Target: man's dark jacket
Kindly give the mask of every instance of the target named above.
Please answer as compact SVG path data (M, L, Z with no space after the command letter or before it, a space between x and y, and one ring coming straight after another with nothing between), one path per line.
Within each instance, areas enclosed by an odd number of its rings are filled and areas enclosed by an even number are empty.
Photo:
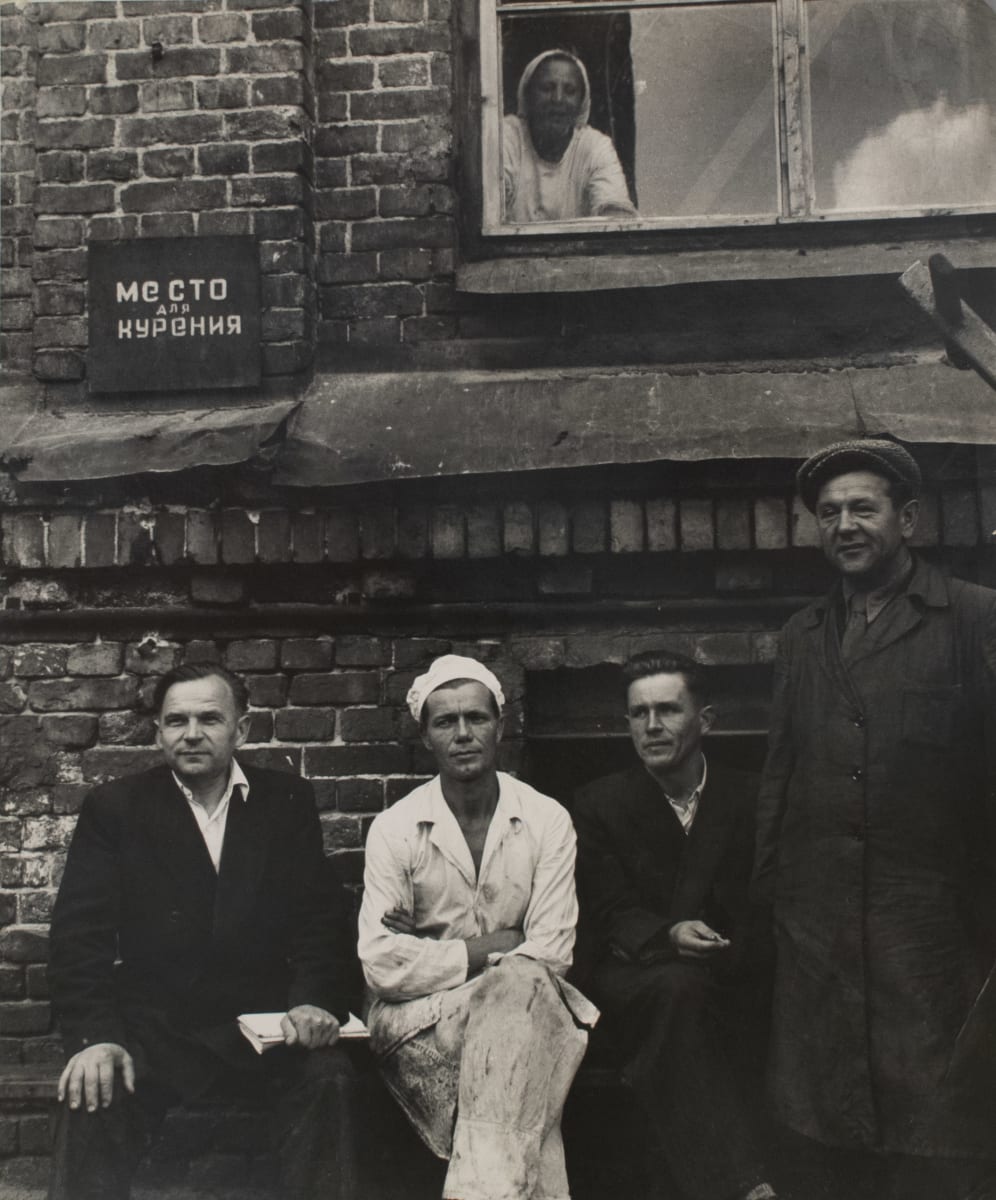
M54 912L49 973L54 1004L69 1055L97 1042L116 1042L137 1055L138 1071L148 1070L190 1099L211 1085L216 1068L247 1065L245 1044L234 1021L241 1012L283 1011L301 1003L320 1006L344 1021L355 996L356 968L342 892L325 855L311 784L290 773L245 768L250 793L244 802L238 788L231 798L220 870L216 874L193 813L166 766L97 787L83 802Z
M705 786L690 833L686 835L664 793L643 765L597 780L578 792L573 814L579 838L578 873L581 919L575 975L581 984L606 957L635 963L665 961L676 956L668 937L669 927L682 920L701 919L733 942L728 955L723 955L723 971L756 966L764 956L765 930L764 913L748 903L747 894L752 865L757 778L710 761Z
M990 1154L994 1143L992 1126L932 1124L929 1108L948 1069L955 1043L996 951L996 592L950 578L919 558L906 586L874 620L845 666L840 653L841 587L794 615L784 629L776 667L769 750L759 798L756 880L759 894L773 896L777 951L770 1078L777 1116L791 1128L828 1144L915 1154Z

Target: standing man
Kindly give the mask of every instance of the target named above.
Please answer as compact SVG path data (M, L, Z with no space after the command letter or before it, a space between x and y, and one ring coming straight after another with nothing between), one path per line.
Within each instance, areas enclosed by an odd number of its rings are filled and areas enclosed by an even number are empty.
M632 657L623 667L627 721L640 764L582 788L576 803L583 941L590 955L590 988L625 1058L623 1073L645 1110L651 1135L681 1193L694 1200L773 1200L734 1062L738 1050L763 1042L765 1007L765 923L747 899L753 853L756 777L705 760L701 740L715 721L701 668L689 658L665 651L651 651Z
M928 1110L994 953L992 762L996 659L996 593L943 575L908 549L918 515L919 468L904 448L882 439L833 444L807 460L797 473L800 496L816 517L824 553L841 577L831 593L794 616L785 627L777 665L770 743L759 803L756 881L760 893L775 899L777 962L770 1075L778 1116L792 1129L827 1146L865 1152L866 1166L887 1166L894 1195L911 1198L920 1179L931 1197L944 1194L928 1169L932 1159L955 1194L992 1197L996 1191L977 1189L993 1150L993 1129L938 1130Z
M446 654L414 682L407 701L440 773L376 818L368 836L358 950L373 1000L367 1017L373 1049L386 1084L429 1149L449 1162L443 1194L447 1200L568 1200L568 1188L560 1130L561 1110L598 1012L562 978L571 963L577 913L574 882L575 837L569 816L558 803L496 769L504 696L495 674L474 659Z
M150 1134L176 1102L276 1092L276 1129L284 1195L295 1200L354 1200L352 1148L339 1134L347 1128L351 1072L343 1051L333 1047L350 1005L353 963L339 890L326 859L311 786L296 775L241 767L233 755L246 739L248 697L243 680L218 665L191 663L163 675L155 690L157 742L166 762L152 770L98 787L84 799L52 919L50 977L53 1001L70 1057L59 1083L59 1112L49 1200L127 1200L131 1175ZM283 1011L284 1043L259 1057L240 1033L236 1019L242 1012Z

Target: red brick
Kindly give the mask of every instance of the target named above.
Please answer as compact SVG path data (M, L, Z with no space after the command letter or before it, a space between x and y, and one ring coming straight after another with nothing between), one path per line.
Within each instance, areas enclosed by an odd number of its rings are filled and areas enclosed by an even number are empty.
M83 178L86 159L81 151L53 151L37 155L37 169L38 177L41 182L55 182L70 183L77 182ZM35 245L41 248L47 248L43 242L38 240L38 229L36 224L35 233ZM56 222L43 222L48 226ZM74 241L71 245L80 244Z
M39 88L52 86L61 87L73 84L96 84L106 82L107 57L101 54L60 54L58 55L43 55L38 62L36 78Z
M35 294L35 311L40 315L48 316L59 315L76 315L84 312L85 292L82 286L72 285L52 284L50 285L39 285Z
M245 680L249 693L251 704L257 707L280 707L287 701L287 679L282 675L246 675Z
M975 490L967 488L948 488L943 491L941 497L942 529L942 543L947 546L975 546L979 539L979 518Z
M429 529L429 510L427 505L407 505L398 512L397 534L397 552L402 558L415 559L425 557L428 551Z
M395 550L395 511L391 506L381 505L365 508L360 512L359 527L360 545L362 557L366 559L385 558L391 557Z
M431 538L433 558L441 559L453 559L463 557L466 549L466 531L463 511L455 506L436 506L432 512Z
M0 930L0 960L15 963L42 963L48 960L48 930L13 926Z
M132 707L137 698L137 682L133 679L94 678L81 680L36 680L29 685L28 696L32 708L40 712L120 709Z
M226 650L225 663L232 671L264 671L276 668L278 661L278 646L275 641L267 639L231 641Z
M747 550L751 547L750 528L750 501L742 498L720 498L716 505L716 544L720 550Z
M221 141L223 137L223 118L219 115L208 113L125 118L121 123L121 145L127 147L146 147L161 144L191 145ZM216 189L217 185L210 185Z
M436 51L447 51L450 47L450 39L446 30L428 27L424 25L410 25L385 28L357 29L350 32L349 39L350 52L355 57L408 54Z
M268 563L286 562L290 560L290 514L284 510L268 510L260 513L257 535L260 562Z
M754 517L755 541L757 548L765 550L784 549L788 547L788 507L785 499L781 497L765 497L754 500Z
M53 380L70 381L83 379L85 375L85 362L83 354L67 350L46 350L35 354L33 360L33 371L37 378L44 380Z
M80 120L46 120L39 122L36 143L38 150L57 149L86 149L109 146L113 143L115 123L111 118L92 117Z
M193 21L191 17L183 15L157 14L142 21L142 30L145 43L150 46L155 42L159 42L166 46L172 46L191 43L193 39Z
M48 1003L36 1002L0 1002L0 1026L7 1035L15 1035L35 1034L47 1032L51 1025L51 1007Z
M39 348L77 346L85 346L87 341L87 328L85 320L75 317L69 318L37 317L34 323L34 345Z
M201 80L197 82L197 103L201 109L237 109L247 107L249 98L249 85L247 79L224 78Z
M187 663L192 662L221 662L221 652L214 641L199 639L194 639L187 644L184 650L183 662Z
M568 554L568 515L564 504L552 501L543 501L537 507L539 554L546 556L561 556Z
M936 494L921 494L920 499L919 517L910 544L915 547L932 546L937 545L940 540L940 522L939 499ZM984 534L988 531L984 526Z
M0 685L0 713L9 714L22 712L26 705L26 694L22 687L10 681L2 681Z
M46 25L40 28L37 34L37 49L40 54L60 54L83 50L85 46L87 27L82 21Z
M467 553L470 558L498 558L501 554L501 516L496 506L488 505L477 505L468 509L466 515Z
M594 499L581 502L574 506L571 518L572 547L575 553L587 554L604 552L607 548L607 527L605 506L602 501Z
M84 224L83 219L76 217L40 219L36 224L34 235L34 245L40 249L67 248L81 245L83 240ZM6 295L18 294L11 290L12 279L7 278ZM15 272L8 272L9 277Z
M87 111L87 91L83 84L56 89L42 90L38 98L37 114L41 118L52 118L80 116Z
M255 527L244 509L225 509L221 516L222 560L227 563L243 564L255 561Z
M189 211L221 207L226 201L226 186L223 180L182 180L184 181L142 182L130 184L121 189L120 204L125 211L141 212L164 211Z
M304 82L300 73L289 75L264 77L252 79L250 93L251 104L256 108L301 105L305 100ZM266 121L266 128L274 129L276 124L271 118Z
M284 708L277 711L274 715L275 736L280 740L293 742L306 741L328 741L334 736L335 724L335 712L330 708Z
M193 174L195 170L195 153L192 147L174 147L170 148L146 151L142 156L143 173L154 178L177 178Z
M215 513L202 510L191 509L187 514L186 531L186 555L192 561L198 563L214 563L218 562L217 527L217 518Z
M306 32L305 13L299 8L290 8L280 11L254 14L252 18L253 34L258 42L302 39Z
M197 31L199 39L206 43L219 43L237 41L245 38L248 32L249 23L246 15L231 13L200 16L197 21Z
M139 161L137 151L111 150L91 153L87 160L87 179L92 180L105 180L126 181L136 178L139 173Z
M679 512L682 550L688 552L700 551L713 549L715 539L712 501L703 499L681 500Z
M36 190L36 205L38 213L51 213L84 214L113 211L114 207L114 190L112 185L105 183L64 185L40 185Z
M14 649L12 661L13 674L21 678L49 678L65 675L69 647L47 643L26 643Z
M673 500L664 498L653 498L646 501L647 545L648 551L665 552L677 549L677 534L676 530L677 514L677 505Z
M794 547L818 547L820 543L816 521L814 516L805 506L799 497L795 497L793 501L791 520L791 542Z
M2 517L2 544L4 560L9 566L34 567L42 567L44 560L44 522L39 514L18 514L4 513Z
M410 769L409 747L388 743L380 744L316 747L306 747L304 755L305 773L322 776L403 774Z
M281 648L281 664L284 668L299 670L315 670L329 668L332 664L334 643L328 638L290 638L283 641Z
M139 89L134 83L120 86L97 87L88 89L88 100L90 112L97 115L134 113L139 107ZM154 107L149 108L143 103L143 111L157 111Z
M88 45L91 50L111 50L132 49L138 46L140 41L140 30L137 22L121 21L107 21L90 24L88 28Z
M341 812L379 812L384 806L384 784L379 779L341 779L337 780L336 805Z
M124 648L121 642L93 642L70 647L67 662L67 672L72 675L93 676L111 676L119 674L122 670L124 658Z
M300 512L293 515L293 561L310 563L322 561L324 554L324 538L323 521L321 515L313 512Z
M152 745L155 735L155 726L151 716L130 712L111 712L101 714L99 718L99 730L100 740L103 744L122 745Z
M706 665L733 665L750 663L752 659L752 642L750 633L723 632L697 635L694 656L695 660Z
M201 236L216 235L230 236L237 235L250 235L253 230L253 214L241 212L219 211L202 212L199 216L198 227Z
M298 675L291 682L289 697L292 704L319 705L377 703L380 688L378 674L374 671L364 672L356 672L305 674Z
M98 734L98 720L95 716L80 714L52 714L41 717L41 727L46 740L52 745L67 749L78 749L90 747L96 742Z
M392 709L372 707L347 708L341 715L341 736L345 742L389 742L397 740L399 733L399 714Z
M158 766L162 760L159 750L145 747L124 745L107 747L98 746L82 753L83 779L91 783L100 783L114 780L126 775L137 773Z
M335 661L338 666L382 666L389 664L391 656L390 644L381 638L355 635L343 635L337 638L335 646Z
M532 510L525 502L511 502L505 504L503 510L503 546L505 553L532 555L535 551L535 536Z
M158 78L179 78L217 75L221 68L221 51L215 49L166 47L163 58L156 63L147 51L137 53L127 52L115 54L117 78L122 81Z
M370 0L336 0L336 3L320 3L315 6L315 24L317 28L323 28L366 24L370 17Z

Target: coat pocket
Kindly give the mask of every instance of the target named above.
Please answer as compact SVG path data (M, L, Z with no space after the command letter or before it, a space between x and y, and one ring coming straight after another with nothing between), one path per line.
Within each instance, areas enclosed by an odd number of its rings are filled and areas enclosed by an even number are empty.
M959 711L961 706L962 689L959 685L920 689L907 689L903 695L902 722L902 736L904 741L924 745L950 747L955 739Z

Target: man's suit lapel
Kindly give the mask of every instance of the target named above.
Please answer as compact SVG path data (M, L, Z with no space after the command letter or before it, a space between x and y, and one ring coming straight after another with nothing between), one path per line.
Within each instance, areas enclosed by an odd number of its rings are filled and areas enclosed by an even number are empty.
M726 852L735 819L735 806L725 792L722 770L714 766L709 768L706 786L700 799L691 830L687 837L672 908L673 914L680 919L692 919L701 909L717 874L719 864Z
M188 803L176 784L168 768L164 767L151 776L148 796L150 813L149 833L153 853L175 882L178 896L186 910L201 917L205 924L210 924L215 900L216 876L204 841Z
M627 784L637 825L635 840L643 843L647 849L681 846L685 837L680 821L660 786L643 766L631 770Z
M255 905L257 886L267 855L267 841L265 819L265 801L258 783L252 783L249 798L243 801L241 788L233 792L228 813L214 908L214 928L217 938L240 925L244 913Z

